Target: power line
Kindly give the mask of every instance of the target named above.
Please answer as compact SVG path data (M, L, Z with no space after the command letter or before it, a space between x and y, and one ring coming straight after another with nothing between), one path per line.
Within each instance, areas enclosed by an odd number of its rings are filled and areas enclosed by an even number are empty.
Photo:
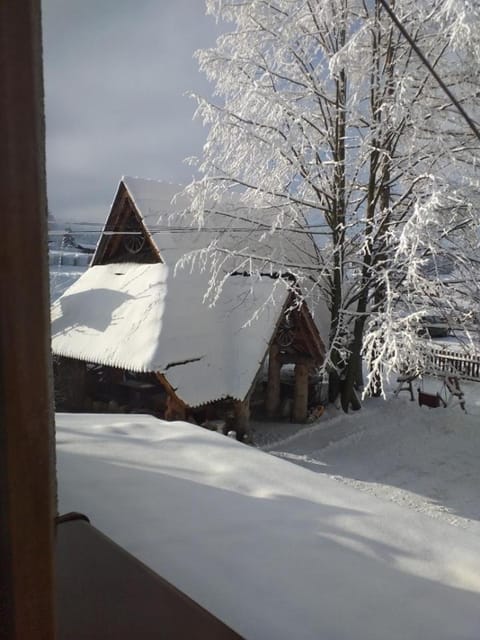
M148 232L152 234L165 233L190 233L194 232L221 233L225 232L240 233L269 233L269 228L265 226L260 228L244 227L180 227L160 226L147 226ZM101 225L97 229L83 230L84 229L65 231L59 230L49 231L49 236L57 236L62 237L68 235L73 237L81 235L96 234L100 234L105 236L122 235L140 235L144 231L105 231ZM324 224L317 224L313 225L304 225L300 228L290 227L276 228L274 232L282 232L289 231L295 233L301 233L315 229L324 229L328 226ZM253 220L251 224L256 224Z
M434 78L467 123L477 138L480 140L480 132L475 123L440 77L421 50L400 21L386 0L380 0L380 2L389 15L392 20L407 41Z

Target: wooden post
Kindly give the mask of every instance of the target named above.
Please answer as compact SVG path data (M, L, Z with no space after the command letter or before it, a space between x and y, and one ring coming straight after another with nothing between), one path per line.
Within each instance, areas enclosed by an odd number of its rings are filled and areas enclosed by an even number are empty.
M47 211L45 181L43 93L40 0L25 2L0 2L0 137L2 148L2 165L0 173L0 192L2 196L2 241L0 251L0 635L2 639L50 640L55 638L54 609L54 567L53 556L55 504L54 431L51 371L47 244Z
M268 418L275 418L278 414L280 403L280 372L281 368L280 355L280 350L278 344L272 342L269 351L268 377L266 395L266 410Z
M250 430L249 427L250 409L249 396L243 401L234 401L233 405L235 421L234 424L237 435L241 440L248 435Z
M292 418L293 422L304 422L307 420L308 412L308 387L309 371L307 365L303 364L296 364L295 369L295 382L294 397L293 414Z

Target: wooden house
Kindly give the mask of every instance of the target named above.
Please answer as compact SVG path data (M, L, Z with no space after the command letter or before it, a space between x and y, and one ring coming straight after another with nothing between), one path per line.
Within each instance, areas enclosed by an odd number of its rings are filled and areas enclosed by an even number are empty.
M81 409L84 394L84 363L110 368L115 372L116 384L133 387L135 374L148 376L148 384L155 385L165 393L166 401L160 410L167 419L194 419L199 422L227 415L233 427L240 433L247 431L250 398L267 361L268 369L265 397L266 411L271 418L277 416L280 405L280 369L285 364L295 364L295 380L292 419L300 422L308 418L308 377L323 361L324 347L317 325L293 284L273 270L255 279L241 271L228 275L215 305L204 302L210 273L196 269L174 269L177 260L189 251L207 246L213 238L221 237L222 241L237 247L247 239L250 248L257 238L250 227L241 225L233 215L225 222L223 214L214 219L210 217L204 231L189 227L180 213L185 208L184 203L170 204L179 187L151 181L124 178L121 182L90 267L52 306L52 344L54 354L70 367L69 380L77 380L69 389L77 395L76 406ZM289 249L294 259L305 259L305 235L301 245L296 235ZM278 250L285 253L289 240L287 234L280 235L282 247L269 246L270 256Z

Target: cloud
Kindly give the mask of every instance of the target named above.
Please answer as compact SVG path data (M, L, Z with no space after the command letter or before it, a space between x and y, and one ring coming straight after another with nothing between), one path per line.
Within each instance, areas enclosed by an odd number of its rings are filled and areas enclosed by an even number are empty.
M136 2L132 0L85 1L45 0L43 4L44 56L47 138L47 176L50 211L59 219L104 219L121 175L137 175L184 183L191 178L193 169L183 163L185 157L200 153L206 134L200 123L192 121L196 103L183 94L191 90L204 94L210 93L211 87L200 73L193 55L195 50L213 45L218 32L214 20L204 15L203 0L171 0Z

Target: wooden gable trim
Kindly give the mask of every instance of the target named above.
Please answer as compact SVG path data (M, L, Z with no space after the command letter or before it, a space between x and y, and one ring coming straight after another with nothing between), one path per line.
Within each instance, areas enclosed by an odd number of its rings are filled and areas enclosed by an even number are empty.
M109 235L109 232L120 232L124 230L128 221L129 215L133 214L145 236L147 244L160 263L164 262L150 232L145 225L144 219L138 210L123 181L119 185L111 210L104 227L100 241L92 261L91 266L103 265L107 255L115 252L118 248L122 240L122 234L113 235Z
M178 397L174 389L163 374L155 371L155 375L166 392L168 397L167 402L167 408L165 414L165 420L186 420L188 405Z
M145 236L150 247L158 259L161 264L165 262L161 255L160 251L149 230L145 223L144 217L143 216L137 207L126 186L122 180L122 185L125 191L127 201L128 201L135 215L137 220L141 226L145 234Z
M317 353L317 355L320 359L322 363L325 356L325 346L319 332L317 327L309 310L307 305L303 303L300 309L301 318L310 337Z
M297 311L300 330L307 336L308 353L317 365L323 363L325 354L325 347L316 325L313 320L312 316L305 301L301 303L296 310ZM269 349L276 338L281 322L287 311L291 307L295 307L296 299L298 295L296 291L291 291L284 305L271 339L269 345ZM293 359L288 360L285 356L282 362L294 361ZM299 361L303 358L296 357L295 361Z
M160 263L165 263L161 256L158 248L156 244L153 240L152 236L145 224L144 218L138 210L133 200L127 191L126 202L130 208L129 212L133 212L134 215L142 230L145 235L146 240L147 244L153 253ZM121 240L121 236L117 236L119 243ZM127 220L128 215L127 214L124 220Z
M256 373L253 379L249 389L244 399L248 398L252 393L257 383L267 357L270 353L271 348L275 340L277 333L286 311L291 304L293 293L292 291L287 297L287 299L281 310L279 314L273 331L270 337L270 339L265 350L264 355L260 362Z
M114 236L105 235L105 232L115 230L119 224L121 218L121 214L124 213L124 205L126 190L123 182L121 182L118 189L108 217L104 226L100 240L90 266L96 266L102 264L106 252L111 240Z

